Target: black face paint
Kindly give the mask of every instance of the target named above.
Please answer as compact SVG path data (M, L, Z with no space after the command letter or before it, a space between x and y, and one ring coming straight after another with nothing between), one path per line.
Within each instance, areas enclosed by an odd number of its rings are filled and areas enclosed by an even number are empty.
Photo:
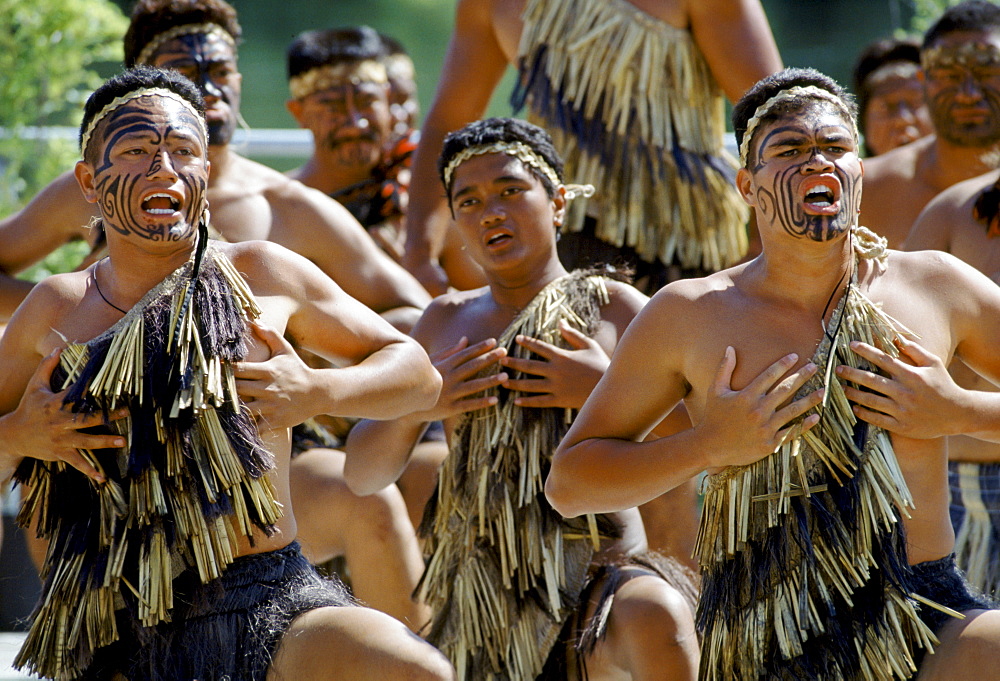
M166 117L154 117L155 104L143 105L154 98L144 97L123 105L111 113L101 125L101 154L94 173L94 183L105 226L123 235L133 234L151 241L179 241L192 235L203 215L207 188L207 171L204 162L186 162L184 157L170 155L171 141L179 135L189 138L203 139L200 124L193 112L178 103ZM150 190L150 181L163 173L163 152L166 148L171 158L172 171L183 186L184 200L180 208L181 217L170 224L160 220L144 220L139 203L140 196ZM143 139L136 146L145 148L145 153L122 158L114 153L116 145L128 135Z
M855 156L853 130L844 125L841 116L831 117L827 108L812 107L787 118L768 130L759 142L756 166L751 169L757 185L755 196L758 208L770 222L780 225L787 234L816 241L828 241L848 231L856 221L861 199L861 172ZM834 176L840 187L839 204L835 213L825 215L805 212L803 186L825 176ZM837 152L837 140L852 140L850 153ZM778 153L765 159L764 151L770 145L777 148Z
M941 138L957 146L968 147L985 147L1000 141L1000 49L991 43L974 42L930 48L924 52L925 88L929 108L936 132Z
M237 125L241 91L234 48L224 39L213 33L195 33L181 36L164 44L154 55L153 64L158 67L177 70L192 81L198 87L206 101L206 116L210 145L215 146L227 145L231 142Z

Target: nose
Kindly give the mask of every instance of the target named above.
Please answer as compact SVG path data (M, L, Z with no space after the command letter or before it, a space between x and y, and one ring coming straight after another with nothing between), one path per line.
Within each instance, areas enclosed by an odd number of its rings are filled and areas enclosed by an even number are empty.
M834 166L832 162L825 156L820 148L815 147L811 150L808 158L803 166L803 172L810 173L819 173L832 171Z
M484 228L488 228L494 226L503 222L506 216L505 212L500 202L495 200L488 200L485 204L483 212L480 219L481 224Z
M975 102L982 99L982 90L978 81L972 74L968 74L963 80L961 85L958 90L956 98L968 102Z
M150 179L165 179L174 180L179 177L173 166L171 154L165 149L159 151L154 157L147 175Z
M198 84L203 96L207 100L211 99L215 100L222 99L222 92L216 85L208 73L201 73Z

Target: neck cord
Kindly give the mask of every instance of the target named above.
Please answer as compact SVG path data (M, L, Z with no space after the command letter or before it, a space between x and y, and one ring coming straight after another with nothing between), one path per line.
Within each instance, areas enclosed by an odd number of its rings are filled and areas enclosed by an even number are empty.
M106 257L100 261L94 271L93 277L96 289L104 302L110 306L123 314L127 314L127 311L119 307L110 301L103 293L99 284L97 273L101 264L107 259Z

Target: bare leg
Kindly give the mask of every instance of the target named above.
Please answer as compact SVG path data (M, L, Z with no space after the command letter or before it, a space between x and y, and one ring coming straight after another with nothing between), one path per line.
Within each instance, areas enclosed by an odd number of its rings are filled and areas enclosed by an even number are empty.
M418 543L399 490L394 485L367 497L355 496L343 481L344 453L333 449L313 449L302 453L293 459L290 469L291 496L298 527L298 537L305 555L312 563L320 563L339 555L345 555L355 596L368 605L391 615L417 630L429 619L429 610L410 597L424 568Z
M399 489L405 501L410 520L415 528L420 524L426 504L435 490L440 466L448 453L447 443L441 441L425 441L417 444L405 469L397 483Z
M382 613L367 608L344 607L340 608L322 608L305 613L294 620L280 642L267 681L370 681L374 679L409 681L449 681L454 679L454 671L441 653L406 629L402 624Z
M661 578L639 569L630 569L636 575L619 587L615 594L609 618L607 637L600 642L586 661L589 681L628 678L634 681L651 681L665 679L673 681L695 681L698 675L699 647L691 607L680 593Z
M697 480L693 478L686 483L638 507L646 530L648 548L674 558L691 569L697 571L697 564L692 556L698 531Z
M933 655L926 655L916 678L920 681L983 681L1000 679L1000 611L973 610L965 612L967 619L949 621L938 634L941 642Z

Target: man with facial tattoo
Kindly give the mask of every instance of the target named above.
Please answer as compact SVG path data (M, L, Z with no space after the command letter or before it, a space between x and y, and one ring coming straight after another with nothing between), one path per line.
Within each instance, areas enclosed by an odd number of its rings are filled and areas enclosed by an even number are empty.
M987 0L968 0L946 10L925 35L921 50L922 74L924 94L931 116L934 133L865 162L866 188L860 223L888 239L890 247L900 248L920 212L934 196L952 185L985 173L996 165L990 156L1000 142L1000 7Z
M408 329L430 298L416 280L380 250L351 215L335 201L267 167L236 154L230 146L237 123L241 91L236 49L241 33L235 10L222 0L141 0L135 7L124 41L126 65L145 64L176 70L196 84L205 100L209 140L207 152L213 167L206 193L211 213L211 226L231 243L260 238L276 242L308 258L347 292L397 326ZM341 464L333 453L317 468L298 460L293 468L294 488L300 500L300 528L322 527L324 544L348 558L355 571L353 586L359 598L419 628L425 610L410 597L422 567L418 544L399 490L394 487L363 499L351 494L341 479ZM71 238L100 239L100 232L87 226L99 207L82 199L73 174L63 175L39 194L24 210L0 223L0 267L16 272ZM271 401L296 411L299 401L308 398L287 371L292 356L287 344L272 330L261 328L255 330L276 352L268 362L241 363L236 372L241 396L257 408ZM107 186L99 204L112 211L130 199L128 185L117 183ZM146 208L172 210L170 197L156 197ZM317 481L326 494L317 495L309 485Z
M434 403L441 381L422 348L345 292L310 261L274 243L252 240L234 244L209 239L206 199L210 166L204 101L192 83L173 71L139 66L109 80L86 102L75 178L86 201L99 206L108 254L86 269L44 279L20 306L0 344L0 442L0 477L31 484L23 501L22 520L41 514L40 533L50 542L43 593L15 665L46 678L155 680L200 679L371 679L373 675L445 681L454 674L442 656L386 614L355 606L340 582L321 579L299 551L289 481L290 425L319 412L390 419ZM268 359L275 349L252 332L263 322L323 357L348 359L347 368L312 370L290 354L297 380L313 397L285 411L266 408L258 422L236 392L235 364Z
M563 515L612 511L642 503L704 471L708 473L696 556L703 574L697 622L702 634L701 680L809 680L1000 679L994 660L1000 655L1000 613L968 588L952 554L955 538L949 519L946 435L961 433L1000 442L1000 395L963 389L950 380L946 363L958 356L994 380L1000 379L1000 286L952 256L935 252L907 253L887 249L884 240L856 223L863 176L854 105L839 84L811 69L789 69L756 83L733 109L733 124L742 159L736 186L756 215L763 251L754 260L706 277L668 284L643 308L622 338L607 370L557 450L546 485L546 496ZM644 437L681 400L686 406L694 427L657 440Z
M178 70L200 88L206 100L213 171L208 192L213 226L227 241L265 239L279 243L309 258L354 297L406 330L430 299L418 282L376 247L357 222L340 204L265 166L238 155L230 146L239 118L241 78L237 65L237 46L242 33L234 9L222 0L140 0L134 8L131 23L124 41L126 66L145 64ZM99 239L87 226L95 210L80 199L71 173L64 174L45 189L23 210L0 223L0 269L10 274L20 271L70 239Z

